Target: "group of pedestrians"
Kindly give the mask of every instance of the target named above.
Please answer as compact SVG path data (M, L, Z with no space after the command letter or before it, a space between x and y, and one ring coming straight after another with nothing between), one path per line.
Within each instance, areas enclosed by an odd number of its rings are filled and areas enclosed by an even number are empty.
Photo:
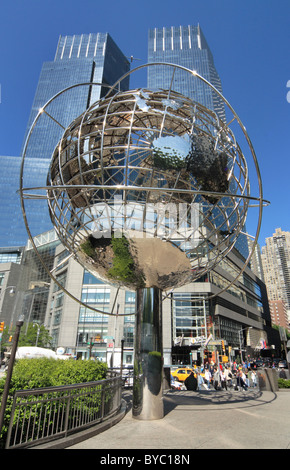
M255 370L246 367L238 366L237 363L224 365L220 364L218 365L212 362L212 363L195 369L193 373L184 381L185 385L188 390L208 390L212 389L219 390L226 390L230 389L247 391L250 386L254 388L257 387L257 374Z

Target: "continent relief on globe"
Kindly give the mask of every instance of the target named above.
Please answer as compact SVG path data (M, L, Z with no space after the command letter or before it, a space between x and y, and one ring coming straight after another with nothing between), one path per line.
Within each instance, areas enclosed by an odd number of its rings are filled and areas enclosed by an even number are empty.
M191 280L191 263L185 252L181 251L178 247L174 246L169 242L156 237L145 237L146 234L134 233L131 230L127 237L123 234L117 233L110 238L103 237L95 238L92 234L81 244L77 256L80 262L85 265L89 271L108 282L133 289L145 287L157 287L164 290L189 283Z

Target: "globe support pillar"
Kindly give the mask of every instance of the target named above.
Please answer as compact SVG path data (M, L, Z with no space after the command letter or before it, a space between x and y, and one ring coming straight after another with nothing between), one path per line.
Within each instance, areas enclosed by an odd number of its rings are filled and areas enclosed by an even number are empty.
M155 287L149 288L141 288L136 291L136 312L135 335L134 377L133 388L133 417L142 420L147 420L162 419L164 415L164 409L162 395L163 367L162 328L162 290Z

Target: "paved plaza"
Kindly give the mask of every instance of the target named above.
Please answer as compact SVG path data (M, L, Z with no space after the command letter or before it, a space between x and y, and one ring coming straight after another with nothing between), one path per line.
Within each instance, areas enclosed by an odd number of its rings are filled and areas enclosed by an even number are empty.
M248 391L167 391L163 397L165 414L162 420L144 421L132 418L132 391L124 391L124 397L127 403L127 412L121 421L105 431L76 444L67 446L67 449L128 449L216 449L290 449L290 390L285 389L274 392L249 389Z

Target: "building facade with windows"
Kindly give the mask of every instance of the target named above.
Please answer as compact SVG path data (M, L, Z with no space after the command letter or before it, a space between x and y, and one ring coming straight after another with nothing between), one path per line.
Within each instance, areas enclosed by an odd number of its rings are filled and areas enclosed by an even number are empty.
M73 259L57 239L56 233L52 230L34 238L35 243L57 282L51 282L50 277L39 261L29 241L17 260L11 248L10 261L7 251L3 255L0 267L1 296L0 301L0 320L9 325L17 320L17 315L24 314L25 324L36 322L44 325L48 329L53 341L53 348L63 347L67 353L79 358L97 358L114 366L119 366L121 361L121 346L123 341L123 365L132 365L134 354L135 306L135 292L111 286L94 277ZM259 354L261 339L273 345L270 315L264 283L247 267L239 281L224 292L214 297L211 296L227 286L235 277L243 261L238 251L231 253L215 270L199 281L174 290L164 297L162 308L164 361L165 365L184 363L189 364L192 359L199 361L204 356L221 352L219 346L213 346L204 351L200 350L204 339L211 335L216 339L224 339L227 354L230 348L232 357L238 356L241 342L247 347L251 347L251 354ZM8 286L16 286L16 295L11 299ZM64 292L61 285L73 296L86 304L82 305Z
M149 30L148 45L148 63L163 62L176 64L197 72L208 81L222 94L221 81L214 64L213 56L204 36L200 26L189 25L187 26L153 28ZM172 86L174 90L202 104L208 108L215 111L221 120L226 121L225 109L222 99L215 94L208 86L184 71L177 69L174 74ZM156 67L150 67L148 71L148 88L155 88L169 89L172 77L172 72L168 68L161 66Z
M19 194L18 196L17 191L19 188L19 180L21 164L21 158L18 156L1 156L0 159L1 164L0 181L0 216L1 220L0 235L0 247L15 247L25 245L27 237L27 233L25 227L21 211Z
M270 300L269 302L272 324L283 328L288 331L289 334L290 332L290 326L285 303L283 300Z
M211 333L214 338L223 339L230 347L230 352L238 351L242 345L248 346L252 355L259 350L260 340L264 339L267 344L274 342L274 337L270 340L267 336L271 331L271 322L266 291L262 281L247 267L243 274L234 284L227 288L236 277L249 253L248 241L246 235L240 234L233 251L215 269L206 276L185 288L175 289L172 298L172 360L189 363L189 353L198 349L203 355L202 344ZM148 51L148 63L164 62L178 65L195 71L208 81L222 94L221 80L215 67L213 56L199 25L173 27L153 28L149 30ZM164 66L152 67L148 69L148 89L172 89L215 111L220 119L226 122L226 113L223 101L210 87L184 70L176 69L173 76L172 69ZM221 293L213 297L219 290Z
M268 296L270 301L275 301L282 300L286 308L289 323L290 319L290 232L283 231L278 227L272 237L266 238L266 245L262 247L262 261L266 287L267 287Z
M26 149L26 156L23 174L23 187L41 187L45 186L52 154L63 133L65 128L91 104L106 94L109 86L114 84L122 75L129 71L130 65L128 60L124 55L108 33L97 33L68 36L60 36L54 60L43 63L25 134L21 154ZM0 214L1 220L0 247L12 247L26 244L27 236L20 205L20 199L16 192L19 188L20 167L22 158L18 157L1 157L0 194ZM51 223L47 212L43 211L43 206L36 201L25 200L25 207L32 237L51 229ZM30 129L37 115L49 100L68 87L74 87L57 98L47 107L36 124L30 138L27 148L26 143ZM103 86L74 86L82 83L99 83ZM129 86L129 78L122 81L121 85L125 91Z

